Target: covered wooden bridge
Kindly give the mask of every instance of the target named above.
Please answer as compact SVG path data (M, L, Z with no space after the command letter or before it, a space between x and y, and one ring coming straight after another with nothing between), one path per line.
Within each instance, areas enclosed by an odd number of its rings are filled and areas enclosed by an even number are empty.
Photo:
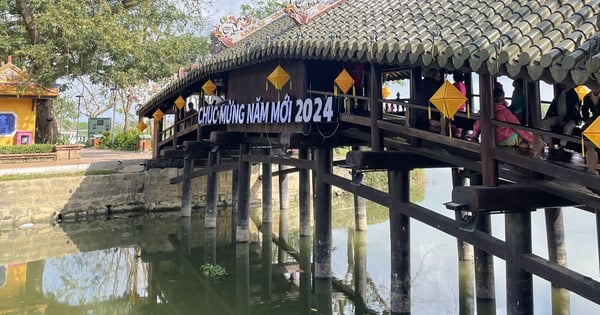
M539 128L549 99L554 99L541 88L544 84L584 85L592 89L600 88L600 0L498 1L390 1L342 0L317 2L305 8L290 4L284 11L235 31L236 20L219 26L215 32L215 54L158 93L138 111L141 118L153 122L154 158L149 167L183 166L185 174L170 181L183 184L182 214L190 215L190 179L207 175L205 222L207 229L216 227L216 172L233 172L232 200L236 203L236 238L239 243L248 241L250 190L250 164L263 164L263 220L268 220L271 212L271 168L273 164L292 166L274 175L299 172L300 235L311 236L310 170L313 175L315 234L314 277L331 279L331 186L339 187L389 208L392 245L392 313L410 313L410 220L419 220L475 246L477 311L494 311L493 255L506 261L507 307L509 314L533 314L532 274L600 304L600 283L597 275L582 275L565 265L561 207L568 206L597 214L597 231L600 224L600 180L583 161L597 156L588 136L559 134ZM415 117L431 110L434 116L441 111L419 97L426 84L422 75L430 69L464 73L468 111L455 113L450 121L441 120L442 130L415 129ZM433 210L421 207L408 200L410 170L433 167L453 167L453 199L439 208L456 211L456 221ZM497 81L523 79L526 104L521 126L494 119L492 92ZM494 129L501 126L532 132L538 149L541 137L550 136L567 141L574 150L558 153L550 147L544 150L518 149L495 144ZM540 257L531 252L531 210L546 210L549 257ZM361 184L361 173L375 170L388 172L389 194ZM476 120L482 121L480 141L468 141L451 126L470 125ZM491 237L490 215L505 215L507 239ZM411 92L392 99L384 98L386 82L403 81ZM354 148L343 161L333 161L332 149L340 147ZM333 175L333 167L351 168L352 180ZM357 229L367 228L359 206L355 212ZM188 112L184 105L192 101L197 112ZM590 245L598 247L600 232ZM171 123L161 117L171 115Z

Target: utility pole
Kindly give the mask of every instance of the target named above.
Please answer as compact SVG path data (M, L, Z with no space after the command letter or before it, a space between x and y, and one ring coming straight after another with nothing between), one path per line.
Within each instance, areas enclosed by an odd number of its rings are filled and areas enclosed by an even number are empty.
M77 95L78 103L77 111L76 126L76 145L79 141L79 124L80 113L80 109L81 97L82 99L83 95Z
M111 125L111 148L114 148L114 139L115 135L114 131L115 121L116 103L116 99L119 87L115 85L112 89L111 87L111 92L113 96L113 109Z

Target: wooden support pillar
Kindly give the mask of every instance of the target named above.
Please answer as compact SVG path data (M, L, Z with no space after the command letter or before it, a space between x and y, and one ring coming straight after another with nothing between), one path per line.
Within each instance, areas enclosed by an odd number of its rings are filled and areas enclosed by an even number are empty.
M460 260L459 263L459 314L464 315L475 315L475 285L474 262L473 260Z
M217 263L217 244L216 240L217 236L217 229L205 227L204 230L204 251L205 263L213 264L213 265Z
M191 216L192 204L192 178L186 178L182 183L182 198L181 217L187 217ZM193 160L189 154L184 157L184 164L183 171L184 175L190 174L193 169Z
M299 240L300 244L300 258L299 260L300 268L303 272L300 273L300 297L302 308L301 314L310 314L312 306L311 296L312 286L312 266L311 262L312 252L312 237L308 236L303 236L301 235Z
M299 169L299 201L300 223L300 236L311 236L312 234L311 228L312 224L310 207L311 203L311 196L310 192L311 184L309 172L307 169ZM309 150L305 148L301 148L299 151L299 159L304 160L309 160Z
M380 128L377 125L377 121L383 119L383 113L382 104L379 103L378 99L382 98L381 95L382 91L381 80L381 70L379 65L375 64L371 64L369 74L369 100L371 107L371 113L370 117L371 127L371 147L372 151L383 151L383 135Z
M483 185L493 187L498 185L498 161L492 158L492 150L495 145L495 132L491 121L493 117L493 77L489 74L482 74L480 78L481 106L480 110L481 130L481 151L482 179ZM475 247L476 296L477 294L477 314L495 314L496 311L493 255ZM491 234L491 219L489 214L480 213L476 228L485 233Z
M388 172L388 176L390 203L389 216L390 220L391 268L391 310L392 314L410 314L411 308L411 291L410 256L410 218L401 212L402 203L409 202L409 196L410 182L408 170L393 170Z
M290 206L289 193L288 177L287 173L283 172L287 167L283 165L279 165L279 169L280 171L278 179L279 189L280 211L279 222L279 240L287 243L289 239L289 210ZM285 263L287 260L287 253L281 246L278 250L278 263Z
M272 297L272 258L272 223L263 223L260 228L262 233L261 256L261 265L263 276L263 282L261 285L261 302L267 302L271 301Z
M355 290L356 295L360 297L363 301L367 301L367 280L368 276L367 271L367 231L358 230L353 233L354 235L354 268ZM365 315L367 310L362 310ZM359 303L358 304L363 305L366 303Z
M468 260L472 261L474 259L473 255L473 246L470 244L460 239L457 239L458 256L459 260L463 261ZM465 186L467 178L464 173L464 170L459 168L452 168L452 181L453 187L458 187ZM461 220L463 216L470 214L468 211L455 211L455 217L457 221Z
M475 315L475 293L474 256L474 250L472 245L460 239L457 239L457 243L459 263L459 314L466 315ZM467 174L465 174L464 169L452 168L452 179L453 187L465 186L467 181L471 184L480 184L480 181L470 179ZM455 216L456 220L460 221L464 215L470 214L468 211L456 211Z
M532 274L520 268L519 263L519 256L525 254L531 254L532 247L531 230L531 216L530 209L524 209L524 212L505 213L505 227L506 265L507 314L516 315L520 314L525 315L533 314L533 283Z
M182 217L181 220L180 239L181 253L185 256L191 255L192 239L192 232L191 217Z
M249 263L249 246L248 242L238 242L236 245L235 278L236 276L236 314L250 314L250 286Z
M232 169L231 185L232 192L231 196L232 200L231 201L231 227L230 225L231 230L232 242L235 243L236 239L237 223L239 199L239 169Z
M217 212L218 184L218 173L211 171L207 175L207 193L206 197L205 218L205 228L216 228ZM214 152L210 151L208 155L207 169L211 170L218 165L218 159L219 155L218 151Z
M331 270L332 227L331 218L332 213L331 194L331 186L323 181L322 176L325 174L330 174L332 170L332 152L331 148L320 148L316 150L317 170L316 169L315 200L315 236L316 240L315 253L315 278L321 279L325 278L331 280L332 275Z
M250 145L242 143L240 146L240 156L239 179L238 183L239 187L238 208L236 239L237 242L249 242L249 218L251 190L250 187L251 167L250 162L246 161L245 159L250 152Z
M270 224L272 223L272 196L273 192L272 185L272 163L262 163L262 171L261 175L262 181L262 223L265 224L265 223ZM269 148L264 150L265 155L270 156L272 151Z
M367 216L366 203L366 199L355 194L354 197L355 224L355 229L358 231L366 231L368 227Z
M548 260L562 266L567 267L567 250L565 241L564 226L562 211L562 208L558 207L551 207L549 208L545 208L545 215L548 255ZM569 314L570 304L570 293L565 289L552 284L552 296L553 314L561 315L562 314Z
M315 303L317 311L317 314L324 315L333 315L332 306L332 278L318 278L315 276L314 282L315 290L314 288L315 296Z

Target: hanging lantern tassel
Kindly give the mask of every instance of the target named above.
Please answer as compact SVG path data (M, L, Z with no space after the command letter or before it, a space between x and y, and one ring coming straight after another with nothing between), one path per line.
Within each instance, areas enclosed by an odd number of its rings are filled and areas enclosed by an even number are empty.
M352 89L354 99L355 107L356 109L358 106L358 101L356 97L356 90L354 85L353 84Z
M465 103L465 104L467 111L467 117L470 118L470 104L467 103L469 102Z
M432 116L431 111L431 103L428 103L428 118L430 121Z
M581 141L581 146L582 158L585 158L585 150L584 139L582 136Z
M334 83L334 96L336 96L337 98L338 94L337 85Z
M265 81L265 90L268 91L268 81L269 80Z

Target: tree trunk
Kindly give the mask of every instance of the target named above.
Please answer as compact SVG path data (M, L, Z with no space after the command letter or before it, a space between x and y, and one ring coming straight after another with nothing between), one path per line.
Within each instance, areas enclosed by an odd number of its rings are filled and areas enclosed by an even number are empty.
M58 140L58 122L54 114L51 100L43 99L37 101L36 128L35 143L39 144L44 143L55 144Z

